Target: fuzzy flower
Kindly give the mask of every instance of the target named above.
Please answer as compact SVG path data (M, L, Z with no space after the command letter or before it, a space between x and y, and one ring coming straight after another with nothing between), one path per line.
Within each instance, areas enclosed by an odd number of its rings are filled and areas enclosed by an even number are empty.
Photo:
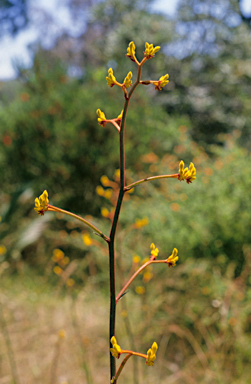
M98 116L98 121L99 125L100 125L104 127L107 123L105 114L99 109L98 108L96 112Z
M116 119L117 123L121 123L123 115L123 109Z
M170 266L168 267L172 267L175 266L177 261L180 258L177 256L178 250L175 248L174 248L172 253L173 254L169 256L166 260L166 263Z
M135 45L133 41L132 40L129 44L128 49L127 47L127 52L126 56L130 58L131 60L135 62Z
M158 52L160 48L160 46L156 46L154 49L153 44L150 44L146 42L145 44L145 48L144 55L147 59L150 59L154 57L156 52Z
M156 358L156 354L158 347L157 343L155 341L152 345L152 346L147 352L147 354L146 365L151 366L153 365Z
M178 178L180 181L185 180L186 180L188 184L195 180L196 178L196 169L193 163L191 161L189 168L186 167L184 170L184 163L182 160L179 165L179 174Z
M114 75L113 76L113 71L111 67L108 71L108 76L106 77L107 83L110 87L113 87L117 82L117 81Z
M163 87L169 83L169 75L167 74L163 76L157 81L151 81L153 82L151 83L155 85L155 90L157 90L161 91Z
M113 357L118 358L120 357L121 352L121 348L117 343L116 338L113 336L111 339L112 348L110 348L110 351Z
M132 72L130 71L127 75L124 80L124 84L126 88L129 88L131 86L132 82L131 77L132 79Z
M48 210L49 199L48 198L48 193L45 189L44 192L39 196L40 197L35 199L35 208L34 208L38 214L43 215L44 215L44 212Z
M158 248L155 248L155 244L153 242L150 247L151 251L151 259L153 259L153 260L157 258L159 252Z

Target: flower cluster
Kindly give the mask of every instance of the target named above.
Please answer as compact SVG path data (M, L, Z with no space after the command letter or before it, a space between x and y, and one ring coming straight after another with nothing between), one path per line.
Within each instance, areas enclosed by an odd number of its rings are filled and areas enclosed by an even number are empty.
M155 85L155 90L161 91L163 87L169 83L169 76L167 73L166 75L159 77L161 78L157 81L151 81L152 84Z
M44 215L44 212L48 210L49 201L48 197L48 193L45 189L44 192L39 196L40 197L35 199L35 208L34 208L37 213L41 215Z
M156 354L158 347L157 343L155 341L152 345L152 346L147 352L147 354L146 365L151 366L153 365L156 358Z
M170 266L168 267L172 267L175 266L177 261L180 258L176 255L178 254L178 250L175 248L174 247L172 254L166 259L166 263Z
M99 125L103 126L103 127L107 124L107 120L105 114L99 109L98 108L96 112L98 116L98 121Z
M155 245L153 242L150 247L151 251L151 259L154 260L157 258L159 251L159 249L155 247Z
M196 169L193 163L191 161L189 168L186 167L184 170L184 163L182 160L179 165L179 171L178 178L180 181L185 180L186 180L188 184L195 180L196 178Z
M108 76L106 77L107 83L110 87L113 87L116 83L117 85L117 81L114 75L113 76L113 71L111 67L108 71Z
M135 58L135 45L133 41L132 40L129 44L128 49L127 47L127 52L126 56L130 58L131 60L135 62L136 61Z
M153 44L150 44L146 42L145 44L145 48L144 55L147 59L150 59L154 57L156 52L158 52L160 48L160 46L156 46L154 49Z
M130 71L125 78L123 83L126 88L129 88L131 86L132 82L131 77L132 79L132 72Z
M120 346L117 343L115 336L114 336L111 338L112 348L110 348L110 351L113 357L118 358L120 357L121 351L122 351Z

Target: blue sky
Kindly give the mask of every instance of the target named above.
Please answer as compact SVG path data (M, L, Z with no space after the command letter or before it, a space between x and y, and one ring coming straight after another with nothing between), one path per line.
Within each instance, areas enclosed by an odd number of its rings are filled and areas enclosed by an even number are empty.
M14 39L6 35L0 42L0 80L7 80L15 77L15 73L12 63L13 60L18 60L28 66L31 62L31 58L27 49L27 45L35 41L39 35L39 31L34 24L27 30L18 34L18 36ZM30 0L33 14L45 11L48 12L53 19L53 26L54 24L53 32L55 36L65 29L70 29L73 34L78 31L78 26L71 22L71 18L67 8L62 5L63 1L61 0ZM179 0L156 0L152 8L157 11L161 11L171 16L175 14ZM251 14L251 0L242 0L242 11ZM37 20L39 23L39 18Z
M6 35L0 42L0 80L7 80L15 77L15 72L12 63L13 59L28 65L31 63L31 59L27 45L35 41L39 35L39 30L33 25L32 27L18 34L18 36L14 39ZM53 32L54 36L64 29L70 29L70 25L72 25L70 15L66 8L62 4L62 0L30 0L30 3L34 12L46 11L52 16L56 25ZM156 0L152 10L159 10L168 14L171 16L175 13L177 6L178 0L173 0L169 1L165 0ZM74 30L71 32L74 34Z

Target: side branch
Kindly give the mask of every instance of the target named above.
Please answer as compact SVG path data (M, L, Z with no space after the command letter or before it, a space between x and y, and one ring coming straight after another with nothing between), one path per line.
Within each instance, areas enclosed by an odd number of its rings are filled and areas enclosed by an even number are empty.
M161 175L149 177L142 179L129 185L124 188L124 191L128 191L138 185L145 182L159 179L172 178L178 178L179 174L175 174L171 175Z
M86 220L84 219L80 216L65 210L59 208L51 205L49 204L47 208L48 211L50 211L62 213L72 217L82 222L91 228L93 231L107 242L111 241L110 240L107 236L103 234L100 230Z

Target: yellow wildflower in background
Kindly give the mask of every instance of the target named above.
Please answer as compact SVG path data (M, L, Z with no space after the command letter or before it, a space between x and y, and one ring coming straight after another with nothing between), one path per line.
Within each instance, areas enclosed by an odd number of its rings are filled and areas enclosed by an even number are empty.
M4 255L5 254L7 250L5 246L2 244L0 246L0 255Z
M114 336L111 338L112 348L110 348L110 351L113 357L118 358L120 357L121 352L121 348L117 343L116 339Z
M101 215L106 218L108 218L110 214L108 209L104 207L102 207L101 210Z
M143 228L141 227L145 226L149 224L149 221L147 217L144 217L144 218L140 220L141 219L136 219L135 222L135 227L138 228Z
M52 259L55 263L56 262L63 259L65 254L64 253L63 251L57 248L53 250L53 254Z
M146 42L145 45L145 49L144 56L148 59L150 59L154 57L156 52L158 52L160 48L160 46L156 46L154 49L153 44L150 44Z
M48 210L49 199L48 198L48 193L45 189L44 192L39 196L40 197L35 199L35 208L34 208L38 214L43 215L44 215L44 212Z
M157 343L155 341L152 345L152 346L147 352L147 354L146 365L151 366L153 365L156 358L156 354L158 347Z
M109 186L110 183L108 177L106 175L102 175L100 179L101 183L106 187Z
M84 233L82 236L82 239L84 243L86 246L90 246L92 243L92 241L88 233Z
M175 248L174 248L172 253L173 254L169 256L166 260L166 263L170 266L168 267L172 267L175 266L177 261L180 258L177 256L178 250Z

